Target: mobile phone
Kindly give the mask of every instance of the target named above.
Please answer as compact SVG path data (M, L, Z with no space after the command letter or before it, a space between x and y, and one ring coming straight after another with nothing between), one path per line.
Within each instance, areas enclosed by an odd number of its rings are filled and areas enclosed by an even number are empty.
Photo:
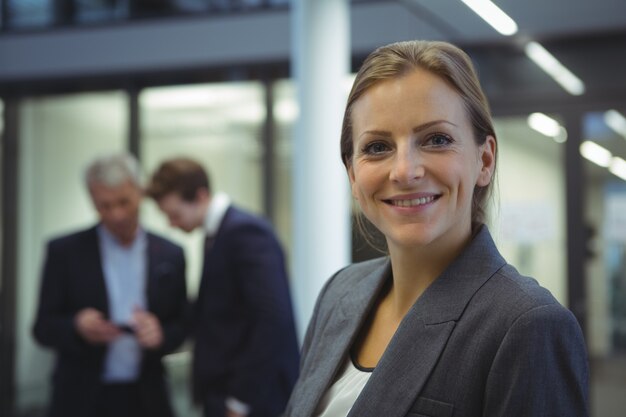
M121 324L117 326L119 330L120 330L125 333L134 334L135 331L134 330L130 325L126 324Z

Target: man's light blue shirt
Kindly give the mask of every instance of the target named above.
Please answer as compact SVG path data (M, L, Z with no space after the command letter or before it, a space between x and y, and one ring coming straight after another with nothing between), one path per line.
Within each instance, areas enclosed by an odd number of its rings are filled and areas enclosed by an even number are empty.
M135 239L130 246L124 246L101 224L98 231L102 264L109 304L109 320L118 325L130 325L135 309L146 309L147 305L146 294L147 261L147 237L145 231L139 229ZM104 382L130 382L136 380L139 376L142 353L135 335L124 333L108 346L102 378Z

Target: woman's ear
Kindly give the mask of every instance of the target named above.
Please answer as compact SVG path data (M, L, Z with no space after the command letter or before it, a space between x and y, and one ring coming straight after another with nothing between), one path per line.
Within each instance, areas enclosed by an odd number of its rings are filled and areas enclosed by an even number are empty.
M488 134L484 143L479 148L479 159L482 166L477 179L476 185L482 187L486 186L490 183L495 169L496 159L496 141L494 137Z

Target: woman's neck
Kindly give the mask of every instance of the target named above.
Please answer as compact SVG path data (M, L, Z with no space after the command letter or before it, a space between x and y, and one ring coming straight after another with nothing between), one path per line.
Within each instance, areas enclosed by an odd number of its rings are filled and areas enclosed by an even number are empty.
M439 245L435 242L431 243L428 247L407 249L389 244L389 249L393 278L392 286L386 297L395 315L401 319L423 293L445 270L460 253L471 239L471 234L467 238L454 245Z

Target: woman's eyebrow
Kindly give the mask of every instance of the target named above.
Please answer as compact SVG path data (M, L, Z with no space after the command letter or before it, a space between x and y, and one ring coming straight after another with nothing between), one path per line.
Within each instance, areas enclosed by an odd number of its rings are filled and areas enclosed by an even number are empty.
M425 123L417 126L413 128L413 133L417 133L424 130L436 125L441 124L448 124L453 126L458 127L455 123L449 122L451 121L440 119L442 120L436 120Z
M414 133L418 133L431 127L441 124L448 124L453 126L458 127L455 123L449 122L451 121L440 119L442 120L436 120L424 123L413 128L412 130ZM392 135L390 131L380 130L368 130L361 133L359 137L366 135L372 135L382 137L391 137Z

